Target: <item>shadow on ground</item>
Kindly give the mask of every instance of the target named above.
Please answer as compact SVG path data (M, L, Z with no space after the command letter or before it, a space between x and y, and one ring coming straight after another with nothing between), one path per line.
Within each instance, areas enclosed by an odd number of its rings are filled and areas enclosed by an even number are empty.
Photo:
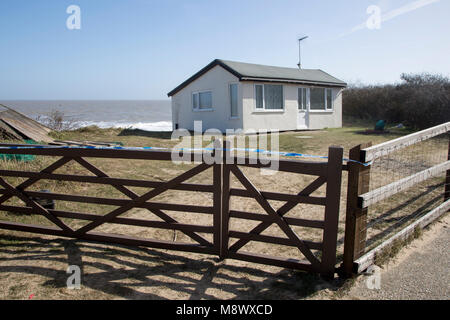
M303 272L277 268L277 272L265 271L265 266L259 265L243 266L233 265L231 259L224 263L213 257L191 258L167 251L119 246L112 246L77 240L47 239L6 235L0 235L0 274L18 273L41 276L47 278L41 286L58 290L66 288L67 275L65 268L70 265L78 265L82 271L81 283L83 288L93 289L88 296L83 296L81 289L79 299L101 299L114 297L129 299L200 299L272 299L279 300L306 298L323 289L338 291L345 281L338 279L326 283L320 276ZM168 297L167 292L177 292L179 296ZM35 260L36 264L23 263ZM48 297L42 297L46 299L52 298L50 291ZM94 294L99 291L107 295Z
M359 131L354 131L355 136L356 135L371 136L381 136L387 139L393 139L393 137L398 137L405 136L403 135L410 133L405 131L395 130L377 131L369 129L365 129L367 130Z
M162 132L156 131L148 131L137 129L123 129L119 134L119 136L137 136L154 138L165 139L171 139L172 133L173 132L168 132L160 131Z

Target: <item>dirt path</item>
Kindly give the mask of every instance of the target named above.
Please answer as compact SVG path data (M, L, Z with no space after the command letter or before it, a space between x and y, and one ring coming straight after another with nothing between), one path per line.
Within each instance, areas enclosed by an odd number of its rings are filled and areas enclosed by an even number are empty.
M450 217L448 214L443 218L428 228L420 238L413 241L408 247L403 249L398 255L380 270L380 289L370 289L367 287L377 287L373 277L371 282L368 276L361 276L356 283L342 299L360 299L405 300L417 299L421 300L442 299L450 299L450 253L448 245L450 240Z

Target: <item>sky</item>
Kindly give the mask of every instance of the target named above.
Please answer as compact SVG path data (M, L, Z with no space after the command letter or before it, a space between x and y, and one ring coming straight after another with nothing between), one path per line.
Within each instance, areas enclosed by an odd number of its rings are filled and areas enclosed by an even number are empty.
M302 42L302 68L321 69L348 83L377 84L400 82L400 73L432 72L450 76L450 0L343 0L339 1L267 0L86 0L1 0L0 5L0 100L133 100L166 99L169 91L216 58L245 62L290 67L296 67L298 60L298 38L306 35L310 37ZM80 29L68 29L67 22L79 21L72 19L73 11L66 12L71 4L80 7Z

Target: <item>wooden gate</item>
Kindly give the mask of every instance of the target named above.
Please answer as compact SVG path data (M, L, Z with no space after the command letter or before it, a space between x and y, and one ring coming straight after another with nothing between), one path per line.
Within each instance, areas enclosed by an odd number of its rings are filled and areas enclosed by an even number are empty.
M246 167L263 168L262 164L252 164L248 158L244 159L233 158L229 161L224 160L223 170L222 211L222 243L220 256L224 258L230 258L265 264L316 272L332 277L335 271L337 234L339 214L343 153L343 149L339 147L330 147L329 152L328 162L314 162L283 160L279 160L278 165L279 171L292 173L292 179L299 179L299 174L317 176L315 180L297 194L286 194L274 192L266 192L258 190L244 174L239 167ZM291 257L279 257L252 253L240 250L251 241L296 247L307 261L298 260ZM283 216L299 204L309 204L325 207L324 220L310 220ZM254 198L265 212L265 214L229 210L230 200L232 196ZM313 242L304 240L293 230L292 226L321 229L323 233L322 242ZM250 231L245 233L229 229L230 218L259 221L259 224ZM273 224L277 225L282 231L286 237L260 235ZM235 176L245 189L238 189L230 188L230 175ZM326 183L326 197L315 197L310 195ZM269 200L281 201L285 202L278 210L274 209ZM230 238L239 239L230 246ZM314 255L311 250L316 249L319 253ZM232 158L226 154L225 158Z
M277 162L280 171L292 173L294 177L300 174L316 176L315 180L297 194L285 194L258 190L244 174L241 167L261 168L268 165L253 163L250 158L240 159L234 157L231 164L226 161L209 164L202 160L195 167L167 181L150 181L131 179L113 178L87 160L91 158L172 161L172 155L169 151L62 148L33 148L3 149L1 153L60 157L57 161L38 172L0 169L0 211L40 215L48 219L52 225L36 225L0 220L0 228L5 229L96 241L219 255L222 259L229 258L304 270L330 276L335 273L337 235L342 169L342 148L330 147L328 162L314 162L283 160ZM106 198L54 193L56 192L30 191L30 187L41 180L69 181L112 186L129 199ZM189 237L190 243L145 238L101 232L94 230L107 223L179 231ZM212 200L212 206L188 205L154 202L150 200L169 190L179 190L206 193ZM296 247L307 261L301 261L286 257L274 257L261 255L241 250L250 241L255 241ZM115 206L116 208L102 215L44 208L37 199L43 199ZM311 220L283 217L291 210L301 203L321 206L325 209L324 220ZM230 197L254 198L267 214L258 214L229 210ZM202 225L179 222L164 211L193 212L212 215L212 225ZM292 225L324 230L322 242L306 241L293 230ZM229 228L230 218L248 219L260 222L255 228L246 234ZM74 161L94 175L78 175L54 173L58 169ZM120 216L134 208L143 208L163 221L140 219ZM212 170L212 184L193 184L185 181L207 170ZM287 238L267 236L260 234L275 223ZM84 226L74 228L65 223L62 218L88 221ZM241 189L230 188L230 175L235 176L245 188ZM19 177L27 180L14 186L1 177ZM326 183L326 197L315 197L310 195ZM25 202L24 206L4 204L14 196ZM268 200L285 201L284 205L275 211ZM140 195L129 188L141 187L150 189ZM192 164L198 159L198 154L192 153L188 155ZM226 152L223 160L232 158ZM207 239L202 234L209 234L211 238ZM321 254L313 254L311 250L316 250ZM233 238L237 238L237 242L231 243Z
M89 240L176 250L215 254L219 253L220 193L221 189L220 164L210 165L202 163L174 178L164 182L112 178L89 162L84 158L130 159L171 161L171 152L70 148L43 148L41 149L15 149L1 151L12 154L26 154L52 156L63 156L55 162L39 172L0 170L0 195L0 210L5 211L26 214L36 214L45 216L54 226L32 225L0 220L0 228L14 230ZM52 193L48 192L26 191L30 187L41 179L48 180L67 181L109 185L124 194L130 200ZM105 223L180 231L196 242L193 244L134 237L129 235L119 235L94 231ZM167 190L181 190L213 194L213 206L201 206L154 202L149 201ZM62 211L44 208L36 199L44 199L116 206L117 208L104 215L99 215L88 213ZM163 211L199 212L216 216L212 225L181 224ZM53 172L72 161L76 162L91 172L95 176L59 174ZM138 219L119 216L134 208L144 208L162 220ZM210 168L213 168L213 185L183 183L187 180ZM60 218L67 218L91 222L77 229L73 229L63 222ZM29 178L17 186L13 186L1 178L7 176ZM27 205L23 207L3 204L15 195ZM139 196L127 187L149 187L151 190ZM197 233L214 234L213 242L209 241Z

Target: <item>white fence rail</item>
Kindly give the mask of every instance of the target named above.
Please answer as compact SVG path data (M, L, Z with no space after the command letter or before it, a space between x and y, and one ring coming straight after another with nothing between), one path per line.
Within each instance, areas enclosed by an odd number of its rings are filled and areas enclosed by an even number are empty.
M448 122L443 124L418 132L373 146L362 150L362 156L363 162L369 162L373 160L389 154L393 152L420 142L421 142L450 131L450 122Z

